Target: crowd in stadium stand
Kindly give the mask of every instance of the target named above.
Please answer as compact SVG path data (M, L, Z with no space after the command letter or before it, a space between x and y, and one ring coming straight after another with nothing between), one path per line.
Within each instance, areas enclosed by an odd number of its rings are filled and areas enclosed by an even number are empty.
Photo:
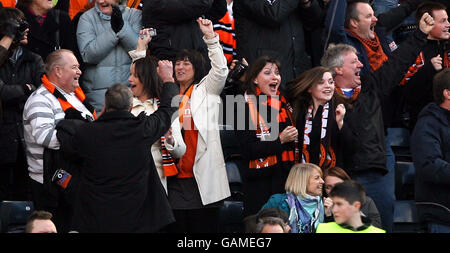
M448 17L449 0L56 0L0 0L0 231L6 232L37 232L214 233L231 232L254 233L384 233L409 232L450 233L450 25ZM22 221L11 227L5 209L20 212L23 203L30 205Z

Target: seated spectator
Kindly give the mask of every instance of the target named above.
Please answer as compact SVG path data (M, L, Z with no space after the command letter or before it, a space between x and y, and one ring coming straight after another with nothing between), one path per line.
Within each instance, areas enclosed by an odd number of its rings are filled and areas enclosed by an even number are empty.
M293 114L297 130L301 137L298 141L298 146L302 155L302 162L316 164L324 170L343 163L341 140L344 131L348 131L348 127L344 127L344 122L346 98L336 91L332 71L325 67L319 66L304 72L298 77L291 81L289 94L293 107Z
M262 210L266 208L279 208L287 214L289 215L289 225L291 228L290 233L314 233L318 225L324 221L324 205L322 199L322 189L324 182L322 178L322 170L316 165L308 163L303 163L301 164L296 164L292 167L285 184L286 193L272 195L266 204L260 209Z
M26 46L29 50L41 56L43 60L52 52L58 49L67 49L73 51L78 59L78 48L75 41L76 35L69 16L66 12L58 10L53 7L52 1L32 0L19 0L17 6L25 15L26 19L30 26L30 32L28 36L29 43Z
M82 14L78 22L77 31L77 39L78 45L85 67L84 74L82 77L82 84L88 100L99 112L104 104L104 95L108 87L115 83L122 83L128 85L128 78L130 74L130 69L131 59L127 52L136 48L139 32L141 28L141 11L134 9L127 8L125 2L121 0L113 1L113 3L103 0L96 0L95 7L90 9Z
M30 191L27 183L28 177L28 169L25 152L24 153L25 145L23 138L23 126L22 115L25 103L29 96L40 84L40 79L44 71L44 65L40 56L23 47L28 43L28 34L29 30L23 14L19 9L6 7L0 9L0 35L5 39L1 39L5 44L0 43L0 49L4 50L4 60L0 62L0 97L2 112L0 118L0 200L31 200Z
M323 223L318 225L316 233L385 233L385 231L375 227L360 214L361 205L365 200L365 193L362 185L354 181L349 180L336 184L334 188L330 191L330 196L333 202L333 211L335 222Z
M435 233L450 233L450 141L450 68L446 68L435 76L433 80L433 93L435 102L430 103L423 109L419 115L417 123L411 137L411 149L414 166L416 171L415 192L415 198L420 221L428 223L428 232Z
M281 218L273 217L266 217L258 219L258 223L256 225L256 232L259 233L288 233L286 229L285 224Z
M160 104L160 99L161 90L163 87L157 72L156 67L150 57L137 59L131 66L129 81L131 85L131 90L133 94L133 103L131 113L136 116L143 112L147 115L154 113L158 108ZM167 175L171 175L172 171L176 170L176 160L184 155L186 147L179 128L179 124L173 124L173 126L158 140L151 146L151 153L160 179L167 193Z
M325 170L324 175L324 186L326 197L324 201L325 211L325 220L333 219L332 208L333 203L329 195L331 191L335 185L342 182L346 180L351 180L347 173L342 169L338 167L335 167ZM366 196L365 200L362 204L361 209L361 215L369 219L372 225L376 227L382 228L380 215L376 206L373 200L368 196Z
M53 216L50 212L44 211L34 211L30 216L26 225L26 228L25 233L57 233L57 230L54 223L52 221Z
M241 147L244 164L242 176L244 197L243 201L244 207L244 217L257 213L271 195L284 192L284 186L290 170L293 165L301 160L297 144L298 131L293 120L291 108L284 96L279 90L282 78L280 74L280 63L273 58L263 56L254 61L247 70L244 96L238 96L235 111L234 127L235 135Z

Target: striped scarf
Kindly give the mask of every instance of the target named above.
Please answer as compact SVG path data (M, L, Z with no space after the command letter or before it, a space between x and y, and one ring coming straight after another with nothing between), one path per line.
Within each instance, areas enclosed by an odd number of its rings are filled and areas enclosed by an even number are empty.
M80 113L76 108L71 105L60 91L50 82L45 74L44 74L41 79L43 87L44 86L51 93L56 97L60 104L63 110L66 114L66 116L68 112L76 112ZM94 118L93 120L89 115L86 115L87 119L90 121L96 120L97 118L96 112L93 106L92 106L86 101L86 97L84 93L80 87L78 87L74 90L75 95L92 114Z
M409 67L407 72L403 79L400 83L400 85L405 85L410 79L420 68L424 66L425 63L424 56L423 52L420 52L419 56L416 59L415 63Z
M165 146L165 137L164 135L160 137L161 148L162 162L163 168L163 172L165 177L173 176L178 174L178 170L175 164L175 162L173 158L170 153ZM156 98L156 102L159 109L160 104L160 100Z
M292 108L283 96L281 96L278 90L276 95L281 98L279 99L269 96L267 96L267 102L262 102L263 105L266 105L278 111L277 116L278 114L277 121L279 123L286 123L289 118L291 125L295 126L295 122L292 116ZM244 96L247 103L249 107L249 113L254 126L256 126L256 136L259 140L264 141L266 136L270 136L270 132L263 117L259 113L256 107L256 103L246 92ZM249 168L259 169L260 168L272 166L278 163L276 154L270 156L249 161ZM300 158L298 146L298 139L294 141L295 147L294 151L288 150L283 151L282 156L282 161L291 161L295 163L299 162ZM256 96L263 95L260 89L256 86Z
M319 162L318 166L322 168L330 168L335 167L336 163L336 156L334 151L330 143L330 139L327 134L328 122L330 120L329 115L329 103L327 102L323 107L319 107L319 109L322 108L321 130L320 141L320 145ZM311 140L309 135L312 131L313 113L313 105L309 105L306 117L304 131L304 137L302 153L302 163L310 163L311 160L310 147Z

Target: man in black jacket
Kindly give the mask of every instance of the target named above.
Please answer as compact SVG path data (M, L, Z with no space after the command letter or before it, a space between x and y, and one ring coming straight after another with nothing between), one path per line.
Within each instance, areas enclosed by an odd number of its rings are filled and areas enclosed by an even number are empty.
M436 21L436 25L427 37L427 43L416 60L417 64L411 67L407 75L409 80L405 80L407 92L407 99L409 107L409 117L410 115L409 127L412 132L416 123L419 112L429 103L433 101L432 83L434 75L443 69L450 67L450 25L445 5L435 2L426 2L420 5L416 12L416 20L418 21L423 13L428 12Z
M421 220L428 223L428 231L432 233L450 233L450 125L450 67L435 75L433 83L433 93L435 102L427 105L421 112L411 139L411 150L416 171L415 190L415 198L417 205L419 216Z
M0 37L8 37L10 42L8 48L0 47L5 57L0 62L0 97L2 112L0 122L0 200L30 200L27 184L28 172L24 148L22 114L25 102L34 89L40 85L40 79L44 71L44 65L41 57L33 53L22 47L28 43L27 36L29 29L23 24L24 14L20 11L14 8L5 8L0 9Z
M322 59L322 65L330 68L336 73L335 82L338 91L348 97L351 102L351 107L347 109L344 121L351 130L349 136L344 137L348 143L347 148L344 152L344 167L352 178L364 186L368 195L374 200L380 213L384 229L392 232L394 204L393 194L387 190L389 182L383 177L387 174L386 163L385 138L381 105L382 98L389 95L393 87L400 82L408 68L413 62L426 42L426 37L434 25L434 19L428 14L424 14L420 22L420 30L415 31L412 36L401 45L377 71L360 76L360 72L363 66L358 59L355 48L349 45L341 44L328 49Z
M233 9L235 24L237 55L244 58L251 64L255 60L261 56L268 56L277 59L281 64L281 72L282 82L280 88L282 91L286 91L285 83L293 79L306 70L310 69L312 64L310 56L306 53L304 29L310 29L312 30L321 24L321 9L317 1L313 0L234 0Z
M171 99L179 93L179 88L174 82L172 64L168 61L159 62L158 73L168 73L160 76L164 83L160 100L160 106L156 112L148 116L142 113L136 117L130 113L132 104L132 93L124 84L115 84L106 91L104 112L97 121L81 125L77 130L71 142L66 142L82 161L78 190L73 221L74 229L80 232L155 232L174 221L164 188L160 182L149 148L156 141L170 128L172 116L177 112L177 107L171 107Z
M226 4L226 0L145 0L142 16L142 25L146 28L156 28L157 34L149 44L150 55L154 56L161 60L174 60L177 54L180 49L193 49L199 51L209 63L208 51L206 45L202 39L203 34L200 30L196 21L198 17L204 16L214 22L215 22L224 16L227 10Z

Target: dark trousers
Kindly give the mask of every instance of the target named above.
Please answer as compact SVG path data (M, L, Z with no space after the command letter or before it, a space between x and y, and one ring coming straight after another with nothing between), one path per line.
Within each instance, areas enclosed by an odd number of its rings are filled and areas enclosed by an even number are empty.
M23 201L31 199L31 195L30 190L28 184L28 168L23 148L18 144L17 157L15 163L10 163L0 164L0 201L4 200L8 200Z
M173 210L174 215L176 221L167 227L167 231L171 233L218 233L218 221L219 207L208 207L210 208L205 208L186 210Z

